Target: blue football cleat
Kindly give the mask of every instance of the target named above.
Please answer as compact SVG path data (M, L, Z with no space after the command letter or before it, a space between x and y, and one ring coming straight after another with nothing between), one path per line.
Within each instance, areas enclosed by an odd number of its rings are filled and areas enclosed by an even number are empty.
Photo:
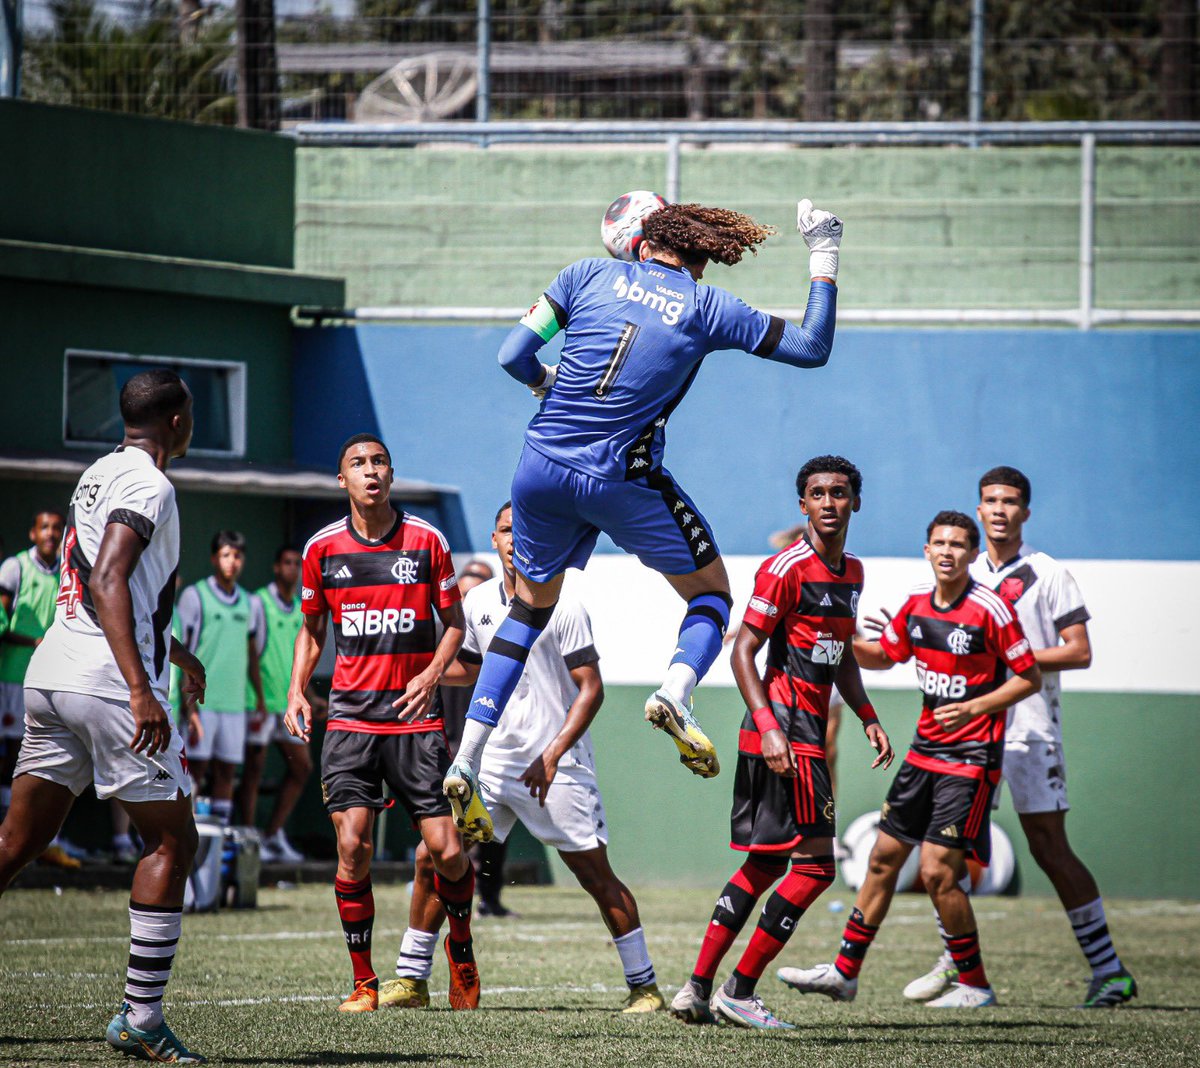
M111 1021L106 1031L106 1039L113 1048L133 1057L159 1063L196 1064L206 1063L206 1058L187 1049L164 1022L152 1030L144 1031L134 1027L126 1017L131 1005L123 1003L120 1010Z

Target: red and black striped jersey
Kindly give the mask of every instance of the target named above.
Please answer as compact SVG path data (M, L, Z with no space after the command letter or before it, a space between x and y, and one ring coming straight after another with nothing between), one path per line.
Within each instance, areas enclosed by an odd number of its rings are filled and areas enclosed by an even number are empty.
M430 711L416 723L399 723L392 702L401 697L410 680L430 665L436 645L435 609L448 607L461 599L448 543L434 526L415 516L400 512L391 531L379 541L366 540L355 531L348 517L329 525L312 537L304 548L301 606L305 614L331 613L335 638L336 662L329 707L329 729L389 733L442 730L440 702L433 702Z
M1003 709L986 716L976 717L953 732L944 730L933 717L933 711L944 705L970 700L991 693L1005 681L1008 669L1019 675L1036 663L1029 643L1010 606L998 594L971 580L959 598L945 609L933 603L934 584L917 586L880 636L884 653L897 664L915 657L919 684L923 693L923 706L907 762L932 770L946 771L946 762L996 769L1001 767L1006 716Z
M775 718L797 752L823 757L829 704L835 677L844 655L853 655L850 646L855 631L857 610L863 583L862 563L850 553L844 554L840 571L832 571L805 537L763 562L756 575L754 591L745 612L744 622L770 635L764 682ZM761 751L752 717L749 712L743 724L742 751Z

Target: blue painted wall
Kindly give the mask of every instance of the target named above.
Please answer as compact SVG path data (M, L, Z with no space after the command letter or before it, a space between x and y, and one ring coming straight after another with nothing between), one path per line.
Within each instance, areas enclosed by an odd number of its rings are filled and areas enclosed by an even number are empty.
M913 555L929 518L942 507L973 508L978 474L1004 462L1022 468L1034 482L1031 540L1054 555L1085 558L1200 559L1200 331L888 330L842 328L829 367L801 372L737 353L713 353L669 426L667 464L709 517L725 553L762 553L767 534L797 521L793 477L802 461L819 452L841 452L860 466L865 478L863 513L855 529L855 550L862 555ZM486 547L496 505L506 497L525 427L536 402L494 362L505 328L457 326L367 326L297 331L295 456L299 462L328 463L344 437L362 428L381 432L392 450L399 474L461 486L470 536L476 548Z

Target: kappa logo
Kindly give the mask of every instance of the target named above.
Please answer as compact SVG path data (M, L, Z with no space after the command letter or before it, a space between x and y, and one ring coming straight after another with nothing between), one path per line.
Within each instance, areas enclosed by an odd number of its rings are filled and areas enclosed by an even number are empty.
M686 511L681 518L681 522L686 525L691 523L694 517L692 513Z
M678 500L673 507L672 511L677 512L686 509L686 504L682 500Z
M699 553L703 553L710 547L710 543L706 541L702 541L696 545L696 551Z
M939 835L950 838L959 838L959 833L958 828L954 823L940 830Z
M341 580L349 579L353 577L352 572L348 565L344 563L335 573L333 577L336 579Z
M649 462L641 457L636 457L630 465L633 469L638 469L649 466Z
M164 770L159 770L155 776L153 781L157 782L160 781L168 781L172 779L172 776Z
M418 582L419 570L419 565L417 561L405 556L400 556L389 571L398 584L414 584Z
M490 615L484 612L480 620L480 626L492 626L492 621Z
M699 537L703 532L703 528L697 526L690 529L689 537L693 540Z
M956 629L947 636L947 643L951 652L957 655L964 655L969 652L971 644L971 635L966 631L962 629Z
M488 709L493 712L498 711L497 706L493 699L487 696L476 698L472 704L479 706L479 707Z
M618 277L614 283L613 288L618 299L640 304L659 313L664 324L671 327L677 324L684 309L684 302L680 300L668 300L664 294L647 290L636 281L630 283L623 277Z

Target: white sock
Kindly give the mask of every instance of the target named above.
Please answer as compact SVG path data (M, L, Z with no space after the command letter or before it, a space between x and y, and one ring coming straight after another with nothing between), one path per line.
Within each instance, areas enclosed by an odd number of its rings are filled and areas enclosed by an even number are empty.
M614 938L613 942L620 956L627 984L631 987L644 986L655 982L655 972L648 954L643 927L639 927L623 936Z
M214 798L211 802L211 809L212 815L218 819L222 824L226 826L230 825L233 807L233 803L232 799L218 799Z
M130 1023L140 1030L152 1030L163 1022L162 997L170 975L182 923L182 909L140 907L132 901L129 908L131 934L130 953L125 998L130 1006L127 1016Z
M425 932L408 927L405 931L396 965L396 976L407 977L419 980L428 980L431 974L434 954L438 938L438 932Z
M465 764L474 772L478 774L482 754L487 742L494 728L478 720L472 719L465 719L462 738L453 761Z
M1107 925L1105 911L1101 897L1092 902L1066 912L1079 945L1092 968L1094 978L1102 978L1122 972L1124 967L1113 946Z
M670 665L661 688L668 693L681 704L687 705L695 688L700 680L693 668L681 661Z

